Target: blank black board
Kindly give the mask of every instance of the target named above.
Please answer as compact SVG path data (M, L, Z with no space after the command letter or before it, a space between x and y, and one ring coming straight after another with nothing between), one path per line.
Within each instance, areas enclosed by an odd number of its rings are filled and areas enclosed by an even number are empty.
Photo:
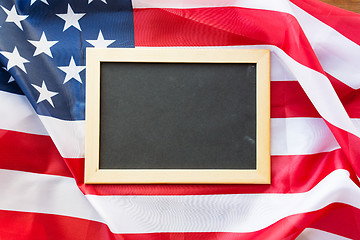
M100 144L99 169L256 169L256 63L161 63L139 62L101 62L100 69Z

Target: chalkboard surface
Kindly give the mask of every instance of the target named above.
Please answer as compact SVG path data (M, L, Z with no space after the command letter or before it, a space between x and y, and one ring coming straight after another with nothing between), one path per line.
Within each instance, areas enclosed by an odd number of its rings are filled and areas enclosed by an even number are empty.
M100 68L100 169L256 169L256 64L252 63L150 63L102 62Z
M270 51L266 49L154 48L118 48L100 49L88 48L86 52L86 133L85 166L84 183L89 184L236 184L242 183L261 184L270 184Z

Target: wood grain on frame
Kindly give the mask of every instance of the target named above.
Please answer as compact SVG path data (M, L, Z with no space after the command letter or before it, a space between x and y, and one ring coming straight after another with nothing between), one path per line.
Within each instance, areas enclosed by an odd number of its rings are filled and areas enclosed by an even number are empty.
M101 49L87 48L87 70L86 77L87 81L86 92L86 144L85 167L85 183L100 184L120 183L149 184L162 183L171 184L175 183L194 184L207 184L211 183L222 184L236 184L240 183L265 184L270 183L270 54L269 50L212 49L200 49L158 48L120 49ZM256 144L256 169L234 169L121 169L99 169L100 126L100 62L142 62L149 63L153 62L168 63L256 63L256 78L257 106L256 113L257 117Z

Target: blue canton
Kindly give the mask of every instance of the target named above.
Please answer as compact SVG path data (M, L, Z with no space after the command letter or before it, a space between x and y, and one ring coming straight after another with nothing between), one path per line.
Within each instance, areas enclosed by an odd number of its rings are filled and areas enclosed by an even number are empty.
M132 4L130 0L26 0L20 1L0 0L0 90L18 94L25 94L38 114L49 116L65 120L85 120L85 97L86 47L92 47L102 48L107 47L134 47L134 38Z

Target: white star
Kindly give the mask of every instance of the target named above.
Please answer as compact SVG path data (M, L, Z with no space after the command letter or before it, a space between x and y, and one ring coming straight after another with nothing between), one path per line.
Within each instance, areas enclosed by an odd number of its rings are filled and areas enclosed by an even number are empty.
M41 87L37 86L38 85L31 84L40 94L38 99L37 102L38 103L39 103L45 100L49 102L52 107L54 108L54 105L51 98L59 93L55 92L53 92L48 90L44 81L43 82Z
M16 46L11 54L11 52L1 51L0 52L0 53L8 59L7 70L9 70L13 67L16 66L18 67L26 73L27 73L25 68L24 63L26 63L30 62L26 59L20 56L19 52L18 51Z
M51 47L57 43L59 41L47 41L47 39L45 33L43 32L39 41L36 41L28 40L30 43L36 47L36 49L33 56L36 56L42 53L44 53L51 57L51 58L53 57L51 52L50 47Z
M12 77L14 76L10 76L9 81L8 79L8 83L14 82L16 80Z
M10 79L9 77L8 83L14 82L16 80L13 78L14 77L10 75ZM5 70L8 70L4 67L1 67Z
M89 4L94 1L92 0L88 0L88 4ZM106 4L107 4L106 0L100 0L103 2Z
M79 73L85 69L85 66L76 66L75 62L73 58L72 56L69 65L70 66L65 66L57 67L61 70L66 73L65 79L63 84L64 84L73 78L79 82L82 83L82 81L80 77Z
M100 29L97 40L85 40L88 42L96 48L107 48L108 46L114 42L116 41L114 40L104 40L103 34L102 33Z
M40 1L48 5L50 4L46 1L48 0L42 0ZM31 0L30 6L37 1L38 0Z
M70 27L73 26L79 30L81 31L81 29L78 21L86 14L84 13L74 13L69 3L68 6L67 13L65 14L56 14L56 15L64 20L65 20L65 22L63 31L64 31Z
M22 31L23 29L21 23L21 21L25 20L28 16L29 15L18 15L16 9L14 4L10 11L4 7L2 5L1 7L5 12L7 15L6 22L10 22L15 23Z

